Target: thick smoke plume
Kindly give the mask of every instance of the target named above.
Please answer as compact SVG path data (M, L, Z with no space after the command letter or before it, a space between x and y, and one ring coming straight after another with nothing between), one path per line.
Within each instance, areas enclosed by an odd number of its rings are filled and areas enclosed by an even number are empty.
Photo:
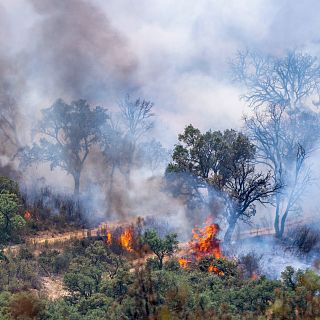
M108 18L100 9L87 1L77 0L66 1L60 0L30 0L38 16L37 22L33 28L33 44L29 57L31 61L29 68L44 90L51 92L56 95L97 99L101 96L119 89L126 91L134 86L132 76L137 64L134 54L128 46L125 37L112 27Z

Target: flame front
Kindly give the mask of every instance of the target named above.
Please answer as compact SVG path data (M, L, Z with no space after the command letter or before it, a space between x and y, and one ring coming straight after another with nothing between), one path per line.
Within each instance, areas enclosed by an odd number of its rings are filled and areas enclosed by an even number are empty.
M111 245L112 241L112 235L110 231L108 231L106 235L106 241L108 245Z
M217 259L222 257L220 246L220 240L216 238L219 231L219 227L217 224L211 223L209 219L207 219L206 224L203 228L197 227L192 230L193 236L189 244L189 248L188 250L189 254L192 258L191 260L183 257L178 260L180 267L184 269L188 267L189 263L193 260L197 260L198 261L207 256L213 256ZM211 264L208 268L208 272L213 272L220 275L224 275L225 274L215 266Z
M132 244L133 236L133 232L132 228L128 228L124 230L120 236L120 243L121 247L127 250L128 251L133 251Z
M178 260L180 267L184 269L187 268L188 264L188 263L191 261L184 258L181 258L179 259Z
M193 238L190 243L191 248L197 260L209 255L213 255L216 259L221 258L220 241L215 237L219 231L219 226L216 224L211 224L208 220L203 228L195 228L192 230Z

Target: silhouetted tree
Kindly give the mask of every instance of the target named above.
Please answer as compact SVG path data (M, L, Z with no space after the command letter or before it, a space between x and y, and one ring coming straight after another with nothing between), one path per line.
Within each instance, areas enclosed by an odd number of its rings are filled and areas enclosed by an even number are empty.
M274 203L275 207L275 216L274 225L276 236L282 239L285 229L286 221L291 212L296 212L299 208L300 200L302 195L310 181L310 169L306 162L307 158L313 151L319 139L319 119L317 114L310 111L297 109L290 111L286 106L274 105L270 105L254 110L253 116L245 118L248 133L255 144L257 149L257 160L271 169L275 180L275 183L282 186L282 190L275 195Z
M250 218L256 214L256 202L263 204L270 203L271 195L276 194L281 185L274 183L271 171L265 173L256 171L255 164L255 147L246 136L233 130L225 130L223 137L222 153L220 161L218 175L214 184L221 192L222 197L225 199L226 216L228 223L228 227L225 234L224 241L230 242L236 224L239 219L247 222Z
M64 170L74 178L74 194L78 196L80 188L80 180L82 169L91 149L97 142L100 136L100 130L108 117L105 110L100 107L91 108L89 104L84 100L73 101L70 105L66 103L60 98L49 108L42 110L42 118L39 122L36 131L39 137L39 142L33 144L31 148L27 146L22 155L22 164L29 165L39 162L49 162L51 169L58 167Z
M128 136L135 141L136 141L140 138L148 131L153 127L153 123L152 118L155 115L152 111L153 103L149 101L143 100L139 98L135 100L131 100L129 95L127 95L123 102L119 106L123 122L124 122L127 133Z
M139 149L138 151L139 155L139 159L141 159L142 164L144 164L147 168L151 170L152 174L154 174L158 169L158 171L162 169L163 170L165 165L167 164L170 157L170 152L165 148L164 148L160 142L154 139L152 139L152 140L144 142L139 145Z
M178 136L179 143L174 148L172 156L172 161L168 166L166 172L166 177L172 192L175 196L182 195L188 198L188 201L203 202L207 202L211 210L211 202L215 197L215 193L209 181L212 177L215 177L218 171L219 155L222 138L222 133L218 131L214 132L210 130L203 134L199 130L188 124L183 133ZM208 197L205 196L204 189Z
M138 141L153 127L153 121L154 113L152 112L153 104L152 102L140 99L131 100L129 95L127 95L123 102L119 104L120 114L123 126L123 133L124 131L123 142L124 142L123 147L121 161L122 159L122 164L121 168L125 175L129 186L130 186L130 175L136 152L137 146Z

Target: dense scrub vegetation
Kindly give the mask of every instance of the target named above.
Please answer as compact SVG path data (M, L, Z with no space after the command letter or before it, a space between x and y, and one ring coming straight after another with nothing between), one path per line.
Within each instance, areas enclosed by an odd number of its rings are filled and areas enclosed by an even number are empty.
M114 253L104 241L94 240L70 242L63 250L46 249L36 255L26 247L22 247L16 254L2 253L0 264L1 279L0 284L0 319L45 319L49 320L68 319L208 319L315 319L320 316L320 277L311 270L301 271L288 267L282 274L281 280L270 280L263 276L254 276L248 272L253 263L248 263L249 256L240 261L223 259L205 258L186 269L182 269L174 256L166 259L162 268L151 258L137 262L130 253L118 255ZM49 277L62 278L66 292L65 296L55 300L48 299L41 291L41 280L44 276ZM208 272L208 264L214 262L220 273Z

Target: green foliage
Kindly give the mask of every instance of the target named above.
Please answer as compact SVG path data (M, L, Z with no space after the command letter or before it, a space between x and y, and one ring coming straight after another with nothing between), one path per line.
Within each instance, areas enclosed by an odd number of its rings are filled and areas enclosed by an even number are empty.
M73 299L88 298L100 291L103 277L105 276L111 279L115 277L120 270L126 269L126 265L123 258L112 253L104 242L100 241L96 241L89 245L84 251L83 256L78 256L72 259L68 271L64 276L64 282L66 287L71 294Z
M21 290L35 288L39 288L40 286L39 271L37 262L29 256L25 256L20 252L16 255L9 253L4 255L6 259L0 260L0 291L8 291L15 292Z
M77 310L76 306L73 305L68 303L65 300L62 299L55 301L48 301L48 302L45 309L42 314L42 319L45 320L66 320L64 319L73 320L79 320L80 316Z
M0 177L0 191L5 190L12 194L15 194L18 198L20 195L19 187L18 183L6 177Z
M45 251L41 252L38 258L39 265L44 275L49 276L56 274L60 274L62 271L66 271L68 267L70 262L70 258L69 256L65 254L61 254L59 251L55 250L50 250L46 249Z
M19 214L19 200L16 194L4 189L0 190L0 242L4 243L11 239L13 236L13 238L17 237L18 233L23 229L26 224L25 220Z
M310 270L303 271L299 270L295 271L292 267L287 267L285 271L282 274L282 279L283 285L280 289L276 291L276 299L269 309L269 313L276 319L316 319L320 318L320 276Z
M10 292L4 291L3 290L0 294L0 319L3 320L10 320L10 317L9 312L10 314L9 304L11 296Z
M177 234L170 234L166 235L163 239L159 237L157 233L153 230L147 230L144 234L143 238L143 242L147 244L153 253L157 256L159 263L159 269L162 269L163 265L163 260L165 256L170 256L178 249L178 245Z
M320 276L310 270L302 271L288 267L282 274L281 281L268 279L262 276L252 279L247 277L244 268L248 265L251 271L252 260L245 264L241 260L239 265L235 260L207 257L185 269L180 268L176 259L171 257L163 263L163 268L159 269L159 258L149 259L145 264L129 267L129 262L110 251L109 247L102 241L76 241L63 251L46 250L37 257L26 247L22 247L16 254L6 253L4 259L0 261L0 319L7 320L17 319L54 320L155 319L229 319L233 320L252 319L317 319L320 315ZM58 272L64 276L64 284L69 294L54 301L47 300L36 294L33 288L39 289L39 270L44 264L47 269L51 263L54 265L58 256L71 262ZM143 236L158 249L162 248L166 238L160 239L150 230ZM168 235L171 244L163 247L172 248L165 252L171 252L176 243L175 235ZM213 272L208 272L210 265L216 268ZM53 267L48 273L56 274ZM36 287L31 281L36 281Z
M6 177L0 177L0 243L5 243L9 241L14 241L19 239L21 231L23 231L26 225L26 221L24 219L20 214L19 209L21 201L19 187L18 183Z
M246 221L256 214L256 202L266 203L271 195L280 187L278 185L274 185L271 173L267 173L257 172L254 160L255 156L255 147L246 135L240 132L233 130L226 130L223 132L210 130L204 133L189 124L185 129L183 134L179 134L179 144L176 145L172 156L172 161L167 168L167 173L168 183L171 189L174 194L187 196L192 201L197 201L201 203L204 201L201 189L207 188L208 196L206 200L209 210L215 210L214 203L217 203L217 197L219 197L225 208L225 213L228 224L228 228L225 234L225 241L230 242L232 234L238 219Z

